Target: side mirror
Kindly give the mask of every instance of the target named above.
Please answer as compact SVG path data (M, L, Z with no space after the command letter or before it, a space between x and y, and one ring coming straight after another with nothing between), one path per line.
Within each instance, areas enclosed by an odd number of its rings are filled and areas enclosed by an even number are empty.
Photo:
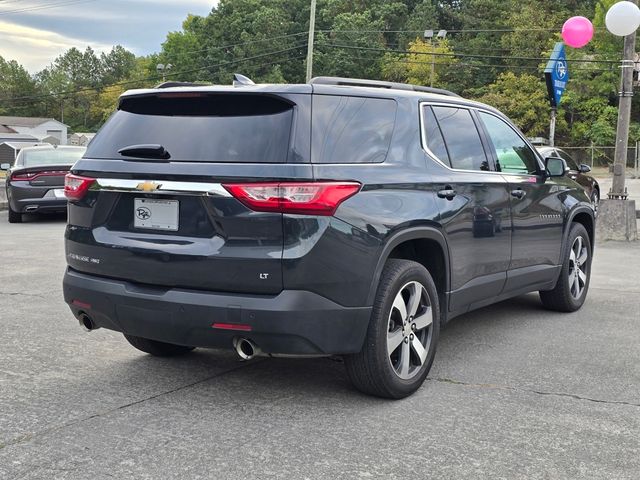
M545 159L546 170L549 177L561 177L567 174L570 170L565 160L561 158L555 157L550 157Z
M5 170L5 171L10 169L11 167L10 163L4 163L0 164L0 170Z
M579 164L579 172L585 174L590 172L591 171L591 167L590 166L585 164L581 164L580 166Z

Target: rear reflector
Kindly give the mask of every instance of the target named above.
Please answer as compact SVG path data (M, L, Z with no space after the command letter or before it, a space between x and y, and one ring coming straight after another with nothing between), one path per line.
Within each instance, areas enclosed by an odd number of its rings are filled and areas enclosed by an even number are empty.
M249 208L256 211L329 216L333 215L340 204L360 190L361 184L354 182L306 182L304 183L263 183L227 184L223 185L233 196Z
M75 306L86 309L91 309L91 305L87 303L83 302L79 300L74 299L71 303Z
M83 177L75 175L70 173L65 176L65 181L64 192L66 197L70 200L79 200L84 197L84 196L90 187L96 180L92 178Z
M251 331L252 329L251 325L240 324L218 323L213 323L212 328L227 330L244 331Z

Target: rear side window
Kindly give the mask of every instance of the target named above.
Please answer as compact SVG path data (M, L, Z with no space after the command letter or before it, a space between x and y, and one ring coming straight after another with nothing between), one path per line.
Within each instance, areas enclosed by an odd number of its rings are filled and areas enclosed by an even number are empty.
M386 158L395 124L397 105L394 99L365 98L361 97L313 95L312 130L312 162L317 163L381 163Z
M170 155L170 161L260 163L283 163L287 161L294 114L294 105L283 99L269 96L241 94L179 93L168 92L145 96L125 97L118 110L103 127L88 147L87 158L114 159L125 158L117 152L123 148L135 145L162 145Z
M446 145L450 164L453 169L489 171L489 164L477 129L469 110L462 108L433 106L433 111ZM430 147L429 139L427 141Z

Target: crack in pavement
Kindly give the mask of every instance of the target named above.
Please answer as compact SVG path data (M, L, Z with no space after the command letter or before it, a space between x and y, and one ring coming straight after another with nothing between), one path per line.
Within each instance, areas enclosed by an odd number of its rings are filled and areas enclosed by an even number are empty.
M0 291L0 295L11 296L23 296L36 297L44 299L46 297L42 296L44 295L31 293L17 292L4 292Z
M4 442L0 442L0 451L6 447L30 441L37 437L71 427L92 419L102 417L118 411L167 395L195 386L236 371L254 365L259 365L268 359L261 359L248 362L244 362L232 368L193 382L168 390L119 406L97 413L68 422L64 424L43 429L37 432L23 434L11 440Z
M501 390L514 391L528 393L532 393L537 395L562 397L591 402L598 403L640 407L640 403L633 403L624 401L610 400L606 400L591 398L569 393L559 392L551 392L504 385L492 384L472 383L446 378L438 377L440 378L427 378L428 381L464 386L468 387L483 388Z

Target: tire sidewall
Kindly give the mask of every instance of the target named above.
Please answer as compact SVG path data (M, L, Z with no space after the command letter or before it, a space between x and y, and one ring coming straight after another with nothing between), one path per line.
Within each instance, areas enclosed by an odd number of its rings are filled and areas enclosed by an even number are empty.
M588 292L591 278L592 258L592 248L589 236L583 225L575 223L570 232L567 240L567 244L560 281L565 282L568 302L572 305L572 310L578 310L585 302ZM569 282L569 267L571 251L575 240L579 236L581 236L588 252L588 258L586 264L586 273L587 277L582 295L577 300L571 293L571 286Z
M375 348L376 360L384 372L382 379L386 389L398 398L406 396L414 392L424 381L428 374L434 359L439 335L440 312L439 299L434 281L428 271L421 265L415 262L407 262L410 266L401 273L396 275L389 287L377 293L376 302L381 301L381 307L374 310L375 316L372 320L372 324L375 323L375 342L378 348ZM420 372L410 379L405 380L398 377L389 360L387 350L388 320L395 297L403 286L412 281L417 281L425 287L431 303L433 318L431 339L426 360Z

